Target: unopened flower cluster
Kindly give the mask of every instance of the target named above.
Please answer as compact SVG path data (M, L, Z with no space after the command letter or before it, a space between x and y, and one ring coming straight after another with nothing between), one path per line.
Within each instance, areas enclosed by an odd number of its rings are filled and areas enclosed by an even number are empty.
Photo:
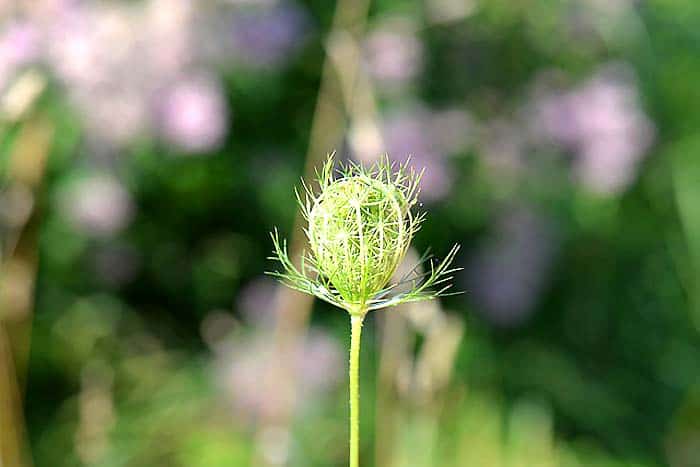
M336 170L333 158L329 157L318 175L318 192L304 183L304 193L296 195L308 225L305 231L311 249L303 254L299 268L289 258L285 241L280 241L277 231L272 235L275 250L272 258L282 263L282 271L272 273L288 286L317 297L355 314L408 302L435 298L449 290L452 271L450 265L458 249L454 247L443 261L436 265L431 262L427 272L421 273L418 265L404 277L392 283L391 280L404 257L425 215L413 213L417 204L421 174L409 169L407 164L396 166L386 158L368 168L350 162Z

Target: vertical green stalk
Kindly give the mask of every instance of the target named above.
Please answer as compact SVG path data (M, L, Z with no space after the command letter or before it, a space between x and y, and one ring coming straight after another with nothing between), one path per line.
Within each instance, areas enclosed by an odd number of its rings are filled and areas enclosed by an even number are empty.
M351 339L350 352L349 375L350 409L350 467L359 467L359 380L360 346L362 326L364 317L364 313L351 313Z

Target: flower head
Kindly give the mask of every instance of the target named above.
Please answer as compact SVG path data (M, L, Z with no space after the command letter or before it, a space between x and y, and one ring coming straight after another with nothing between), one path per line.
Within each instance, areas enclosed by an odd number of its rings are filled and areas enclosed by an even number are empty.
M318 175L319 190L317 193L304 183L305 199L297 192L297 198L309 227L305 228L311 251L303 253L299 269L289 259L285 241L281 242L276 231L272 236L275 249L273 259L281 263L283 271L271 273L288 286L317 297L354 313L360 313L412 301L431 299L444 294L450 288L451 272L450 265L459 247L454 247L443 261L438 264L430 263L430 271L424 274L418 273L418 266L414 267L405 277L394 283L390 283L425 215L412 212L417 203L421 174L408 169L407 164L396 167L385 158L369 168L351 163L337 171L331 155ZM425 256L421 262L430 261Z
M225 139L230 116L225 101L224 92L219 82L212 77L195 75L181 80L165 92L161 103L159 128L162 136L167 142L184 151L195 153L199 153L217 149Z

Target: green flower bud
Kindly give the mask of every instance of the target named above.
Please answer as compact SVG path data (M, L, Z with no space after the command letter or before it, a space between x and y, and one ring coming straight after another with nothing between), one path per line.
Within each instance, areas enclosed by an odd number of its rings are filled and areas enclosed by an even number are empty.
M275 258L282 264L284 271L272 273L277 276L288 286L316 296L356 314L407 302L434 298L445 293L450 284L435 292L431 287L449 282L453 269L447 269L459 247L454 247L442 263L432 266L429 273L421 276L415 267L409 276L395 284L389 284L423 219L423 215L416 215L411 211L417 203L418 185L421 175L401 166L395 170L386 158L371 168L350 164L334 174L334 161L330 157L317 178L321 189L317 194L304 184L306 195L304 201L296 194L308 225L306 231L311 251L303 256L300 270L296 268L288 257L285 244L274 233ZM410 284L410 289L391 296L397 285Z
M317 198L309 215L308 239L319 270L348 302L362 304L384 288L396 270L410 243L414 231L408 209L409 204L403 192L392 185L381 180L359 175L331 182Z

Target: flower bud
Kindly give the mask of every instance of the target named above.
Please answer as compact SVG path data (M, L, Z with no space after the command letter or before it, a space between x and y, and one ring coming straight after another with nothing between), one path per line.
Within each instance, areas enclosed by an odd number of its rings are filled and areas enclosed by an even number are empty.
M451 274L460 268L449 268L460 246L455 245L441 262L435 263L427 255L403 277L389 284L392 277L405 256L412 239L424 218L424 214L413 215L412 209L417 202L418 186L422 174L407 169L407 164L395 167L386 158L369 168L351 163L336 171L332 154L317 174L317 179L320 189L316 192L303 182L306 194L303 198L297 191L297 197L303 216L308 222L306 233L312 250L302 253L298 267L289 257L286 240L280 239L277 229L271 235L274 247L273 259L280 263L282 270L269 273L291 288L311 295L346 310L354 317L363 317L367 312L406 303L433 299L447 294L453 278ZM429 263L429 271L419 272L423 263Z
M319 271L329 279L332 284L348 302L362 304L384 288L402 260L411 240L414 230L411 225L409 202L403 192L390 182L365 175L356 175L333 181L324 188L316 200L309 215L308 237Z

